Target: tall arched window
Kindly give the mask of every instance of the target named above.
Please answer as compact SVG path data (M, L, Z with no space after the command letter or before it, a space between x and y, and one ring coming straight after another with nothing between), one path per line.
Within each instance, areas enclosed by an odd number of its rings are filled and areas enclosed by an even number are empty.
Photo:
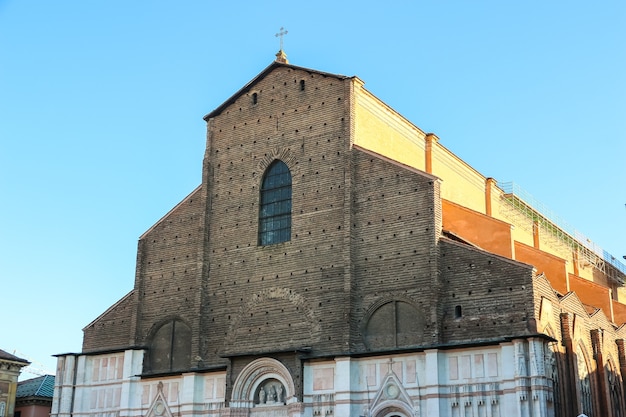
M269 166L264 175L262 182L260 194L259 227L259 245L269 245L289 241L291 236L292 181L291 174L286 164L280 160L276 160Z

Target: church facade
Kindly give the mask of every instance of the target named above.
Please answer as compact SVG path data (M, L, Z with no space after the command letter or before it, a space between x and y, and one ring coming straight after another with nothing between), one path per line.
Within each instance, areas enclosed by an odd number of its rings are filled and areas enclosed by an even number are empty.
M425 133L367 91L360 79L290 65L280 51L277 60L206 117L207 140L201 184L139 238L134 289L85 328L82 352L59 355L51 417L308 416L408 417L413 416L595 416L624 417L626 364L623 271L619 265L605 262L574 239L565 238L550 230L565 232L492 179L484 177L441 145L435 135Z

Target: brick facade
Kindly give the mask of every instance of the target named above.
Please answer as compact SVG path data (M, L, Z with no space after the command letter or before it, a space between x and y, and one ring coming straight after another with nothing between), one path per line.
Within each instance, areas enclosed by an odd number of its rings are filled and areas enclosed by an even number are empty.
M88 370L93 359L110 351L125 351L126 375L141 375L142 397L122 388L123 415L162 416L158 402L169 401L166 394L153 395L155 378L186 388L175 403L189 414L311 416L321 410L336 410L341 416L375 410L378 417L395 410L400 415L458 415L460 397L477 413L485 413L484 396L503 398L490 404L492 415L531 415L527 404L515 405L528 394L543 404L537 415L553 415L558 408L551 395L576 392L572 346L561 349L550 344L563 340L561 308L578 309L574 339L587 350L601 345L617 372L624 366L624 355L612 345L623 336L605 319L590 320L582 303L559 297L533 266L483 250L463 238L463 210L455 210L454 232L443 230L442 179L417 168L421 162L405 164L360 145L355 132L362 132L373 148L385 147L386 129L413 134L421 140L425 137L364 90L359 79L329 74L275 62L208 116L202 184L139 238L135 286L130 293L84 329L83 355L76 361L60 361ZM277 159L286 163L291 175L291 240L262 247L258 242L259 198L264 171ZM556 389L544 368L542 351L555 350L563 383ZM256 397L263 384L288 388L284 398L268 408ZM150 368L160 354L164 362L188 364L167 370ZM596 410L608 411L612 398L595 401ZM162 333L163 325L177 324L183 333ZM512 243L505 223L498 219L497 228ZM599 325L606 330L606 339L590 335ZM61 398L52 414L57 417L65 416ZM206 388L224 378L222 391ZM488 225L488 215L470 214ZM282 364L272 372L270 359ZM375 399L369 399L369 389L378 390ZM498 253L513 254L512 245ZM249 368L259 362L258 372ZM525 385L532 377L535 385Z

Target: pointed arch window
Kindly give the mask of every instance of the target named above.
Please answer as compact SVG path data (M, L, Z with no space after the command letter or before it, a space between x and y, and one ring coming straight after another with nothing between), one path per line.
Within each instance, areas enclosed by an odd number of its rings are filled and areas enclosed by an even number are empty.
M547 347L546 364L546 372L552 387L552 395L553 399L552 402L554 414L556 416L562 416L562 405L560 387L560 383L558 366L556 354L552 346ZM551 330L548 334L552 334Z
M580 405L582 413L590 417L594 417L592 398L593 398L591 382L589 371L585 355L580 345L576 353L577 357L578 373L578 381L580 397Z
M269 245L289 241L291 236L292 183L292 178L289 169L285 163L279 160L275 160L267 169L263 177L260 194L259 225L259 245Z
M615 417L624 417L624 407L622 399L622 390L620 382L619 374L617 372L612 360L610 358L607 362L607 371L608 385L611 402L612 409Z

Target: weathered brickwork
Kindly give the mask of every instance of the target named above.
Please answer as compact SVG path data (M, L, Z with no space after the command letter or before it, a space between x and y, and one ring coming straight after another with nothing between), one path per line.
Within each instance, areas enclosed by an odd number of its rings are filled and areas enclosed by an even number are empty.
M206 344L209 355L247 353L293 349L314 345L318 349L340 349L347 330L347 322L341 313L348 300L343 291L343 270L344 200L346 171L343 163L348 157L348 115L345 110L346 80L284 68L271 73L210 120L205 169L205 178L209 192L208 235L205 258L208 265L206 309ZM258 245L258 203L260 183L265 169L276 158L283 160L291 170L293 189L291 241L263 247ZM256 104L251 98L256 93Z
M202 186L151 228L139 241L137 277L134 293L134 317L116 319L132 322L135 335L124 334L132 327L117 326L107 333L102 329L114 319L104 317L92 326L101 326L99 333L86 334L85 349L114 348L132 339L136 345L149 345L151 334L170 319L182 319L192 330L192 356L201 358L200 366L219 366L231 355L255 355L307 348L310 355L321 356L347 351L360 352L484 340L494 336L518 336L535 332L531 268L445 239L440 242L441 226L440 182L437 178L363 150L350 147L350 78L331 76L280 66L206 118L209 125ZM275 158L286 162L291 172L293 189L291 241L263 247L258 244L258 203L260 184L264 171ZM388 313L397 327L395 335L377 334L377 320L384 324ZM407 339L401 329L407 327L414 335ZM519 305L513 314L502 306ZM368 347L368 336L378 342ZM454 315L458 306L462 311L459 318ZM112 342L103 346L103 336Z
M442 295L443 321L443 342L452 344L511 338L537 334L534 306L533 289L533 266L523 264L452 241L441 239L440 244L440 268L443 285Z
M533 265L513 260L515 244L507 224L499 220L494 230L492 215L473 212L456 202L447 202L458 206L444 231L441 191L459 185L421 170L424 161L412 161L424 151L424 134L365 90L361 80L275 63L206 117L207 137L201 184L139 239L134 289L84 329L83 355L59 358L63 373L77 376L78 413L72 412L75 393L61 395L52 417L93 417L96 408L85 408L91 396L90 366L110 355L123 356L126 388L118 410L107 408L104 417L172 417L160 401L175 403L181 415L231 416L394 415L486 415L535 415L528 402L531 398L538 415L576 415L587 407L565 399L582 397L585 364L593 386L614 394L594 397L593 407L597 415L610 415L610 404L622 404L622 386L613 381L626 370L626 326L618 328L611 322L611 313L585 304L571 291L564 275L556 292L549 273L566 262L532 247L546 264ZM259 202L264 173L276 159L285 163L291 176L291 239L266 246L259 244ZM443 172L472 169L461 161L450 157ZM281 401L267 398L263 386L285 389ZM471 239L494 245L487 252ZM405 156L401 146L412 148Z
M120 300L99 317L83 329L83 351L88 352L124 348L130 345L134 345L134 341L132 337L133 319L133 312L136 305L136 296L134 291L132 291Z
M353 193L352 260L354 267L355 293L353 311L354 318L359 321L360 337L355 338L355 350L364 349L363 344L369 317L380 302L398 300L405 300L415 308L415 313L421 316L424 323L421 335L413 340L413 345L429 345L437 342L436 336L437 320L434 312L438 301L436 268L437 258L433 256L437 241L439 225L435 224L433 214L438 203L438 181L433 177L384 160L374 155L361 152L355 154L355 182L358 186ZM398 342L385 348L401 347ZM398 316L394 320L403 320Z
M199 226L202 219L202 204L198 190L189 196L145 234L139 242L138 269L135 290L138 294L136 341L138 345L147 344L151 335L162 323L173 318L179 318L192 328L192 346L197 346L199 325L198 308L201 297L201 278L198 266L200 261L202 234Z

